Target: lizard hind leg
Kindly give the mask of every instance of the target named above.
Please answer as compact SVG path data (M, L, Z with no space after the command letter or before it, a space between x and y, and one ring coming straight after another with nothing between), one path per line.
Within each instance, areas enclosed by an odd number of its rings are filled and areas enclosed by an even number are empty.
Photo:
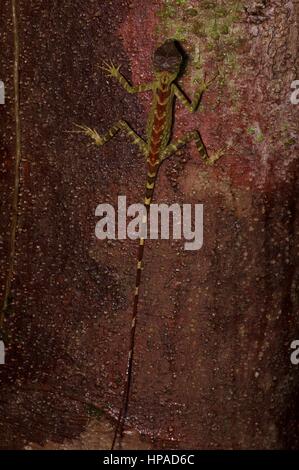
M145 155L147 155L147 146L144 140L139 136L137 134L124 120L120 120L113 125L105 134L100 134L94 129L92 129L84 125L80 125L76 124L76 125L80 130L74 132L81 133L86 136L91 138L94 144L98 146L102 146L115 136L117 132L121 131L128 135L132 143L138 146L140 151Z
M194 129L194 131L187 132L184 136L178 139L173 143L169 144L164 151L162 155L162 161L170 156L178 150L182 148L190 142L194 141L198 151L201 157L206 164L212 165L223 155L224 151L220 150L210 155L209 155L201 137L198 131Z

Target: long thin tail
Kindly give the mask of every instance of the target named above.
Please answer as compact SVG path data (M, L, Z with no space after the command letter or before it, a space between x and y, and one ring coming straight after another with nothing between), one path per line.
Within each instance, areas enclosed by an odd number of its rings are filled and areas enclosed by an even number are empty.
M130 339L128 356L124 388L122 405L121 405L115 430L111 450L113 450L115 446L118 435L119 437L119 442L121 442L125 420L126 418L128 408L131 385L134 349L138 307L139 293L139 289L141 281L142 265L144 250L145 239L140 237L137 261L137 266L135 288L133 308L132 317ZM150 171L147 176L146 190L144 204L147 210L147 216L152 199L154 190L156 176L156 172L152 172Z

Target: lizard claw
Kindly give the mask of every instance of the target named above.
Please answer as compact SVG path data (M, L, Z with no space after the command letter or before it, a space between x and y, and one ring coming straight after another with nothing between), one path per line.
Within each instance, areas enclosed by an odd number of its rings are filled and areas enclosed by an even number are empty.
M97 146L100 146L104 144L103 140L96 130L88 127L84 125L75 124L75 126L79 128L81 130L73 131L84 135L91 138Z
M219 72L217 72L214 77L213 77L209 80L207 82L205 76L203 79L197 80L196 80L200 85L201 90L203 91L207 90L212 83L217 77L219 74Z
M201 78L201 79L198 78L193 81L198 84L199 88L198 92L199 91L204 91L208 88L209 84L209 82L206 82L205 79Z
M217 73L209 80L207 82L204 80L205 85L206 89L205 87L206 90L210 85L211 84L214 82L219 75L219 71L217 69Z
M104 61L102 66L99 67L103 70L104 70L109 77L117 77L119 74L120 66L115 66L111 60L110 63L106 61Z

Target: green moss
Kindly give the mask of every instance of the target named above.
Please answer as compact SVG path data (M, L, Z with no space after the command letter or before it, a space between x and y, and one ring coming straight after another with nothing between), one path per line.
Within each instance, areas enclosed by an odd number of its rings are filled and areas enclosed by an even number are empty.
M177 9L177 5L172 3L174 2L171 0L166 0L164 3L164 4L161 9L157 12L157 14L161 19L166 21L167 19L175 17Z
M219 18L226 17L227 17L229 13L225 6L223 5L219 5L217 6L216 7L216 14Z
M188 8L186 11L186 14L189 16L194 17L198 15L198 13L197 9L191 7L192 8Z
M294 137L290 137L284 141L284 143L285 147L289 147L295 144L296 144L296 139Z
M248 127L247 129L247 133L251 135L254 135L256 133L256 129L252 127Z
M289 123L284 122L281 126L280 134L283 145L287 148L296 144L296 140L294 136L295 132L296 134L296 128L292 129Z
M249 126L247 129L247 133L250 135L254 136L254 139L256 143L261 143L263 142L265 138L263 134L258 128Z
M192 25L191 32L196 35L200 37L205 37L207 36L205 30L203 22L199 21L196 21L192 23Z
M100 419L103 416L104 412L101 408L99 408L92 404L87 404L86 406L86 410L89 417Z
M258 143L262 143L264 140L264 136L261 132L257 134L256 137L256 142Z
M186 36L187 34L185 30L182 26L178 26L173 32L172 34L172 38L178 40L176 41L183 42L186 38Z
M192 65L196 71L196 77L201 78L203 77L202 67L207 63L214 63L215 67L219 72L219 76L218 83L223 87L228 88L231 95L236 95L233 90L234 86L233 81L229 78L238 71L237 51L242 42L242 37L237 23L240 18L240 14L242 10L242 5L240 1L234 0L202 0L195 5L191 0L165 0L158 14L161 20L158 30L159 35L165 38L171 37L183 42L186 40L187 51L190 56Z
M216 6L216 2L214 1L207 0L203 0L201 4L202 7L207 9L211 8L215 8Z
M220 34L225 34L225 35L229 34L229 25L224 23L225 24L220 25Z

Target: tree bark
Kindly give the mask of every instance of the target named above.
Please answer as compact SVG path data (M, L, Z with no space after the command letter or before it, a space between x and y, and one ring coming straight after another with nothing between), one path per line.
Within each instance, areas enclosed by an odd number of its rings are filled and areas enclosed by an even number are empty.
M225 148L224 156L212 167L206 167L191 144L161 166L154 202L204 204L204 245L199 251L183 251L184 241L151 240L146 244L132 388L127 424L132 433L124 438L125 448L299 449L298 368L290 362L291 342L299 338L298 307L299 278L298 263L298 105L291 104L291 83L299 77L298 33L299 3L295 1L219 1L143 2L138 0L45 2L38 0L28 2L3 0L0 5L1 39L0 72L6 88L6 104L1 106L0 146L2 163L1 272L3 303L9 272L11 279L4 324L7 352L5 366L0 366L1 393L0 448L109 448L121 396L129 337L135 270L136 242L129 240L108 242L95 240L95 209L99 203L117 204L117 195L127 195L127 204L142 202L146 171L144 158L120 135L100 149L87 146L87 139L72 133L73 123L85 124L104 133L116 120L125 119L143 136L151 94L129 95L97 67L107 58L120 65L125 76L136 84L153 78L151 57L154 50L166 37L178 38L190 59L180 83L191 96L195 86L193 78L218 76L206 92L199 112L192 116L176 103L174 136L198 128L209 151ZM15 99L16 31L11 13L15 2L19 44L20 136L20 166L16 160L18 153ZM13 210L17 192L18 210ZM14 217L18 226L14 237Z

